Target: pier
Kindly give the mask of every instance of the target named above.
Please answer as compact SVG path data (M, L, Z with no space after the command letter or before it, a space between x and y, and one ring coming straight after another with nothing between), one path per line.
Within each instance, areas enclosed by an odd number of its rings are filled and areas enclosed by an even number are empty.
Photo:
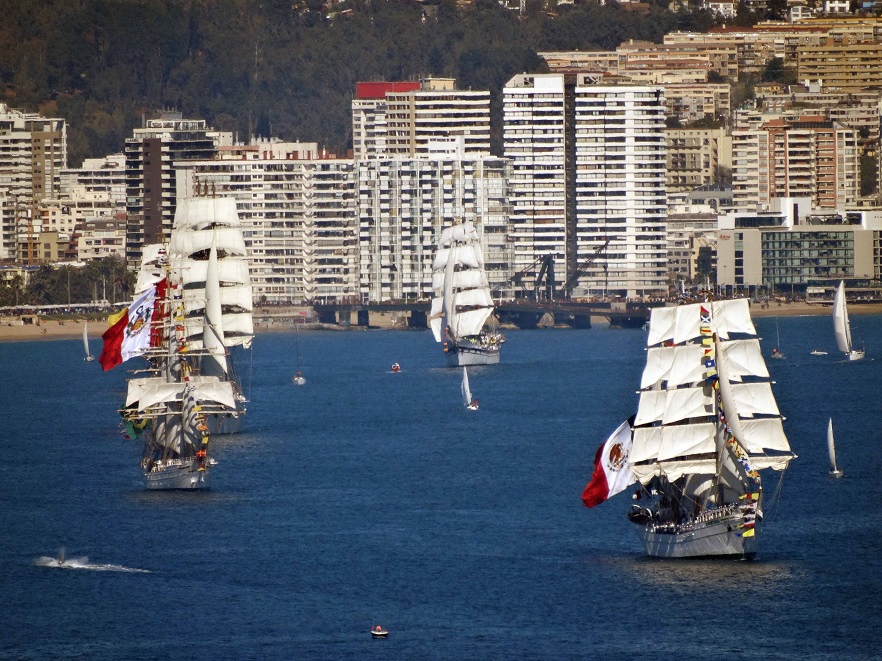
M575 328L591 328L591 317L605 317L613 327L628 328L640 328L649 320L650 306L640 302L623 302L536 301L518 299L498 302L495 312L502 324L510 324L522 329L565 325ZM407 328L426 329L430 305L429 301L399 302L376 303L342 302L312 304L320 323L347 326L369 327L371 313L399 313L407 318Z

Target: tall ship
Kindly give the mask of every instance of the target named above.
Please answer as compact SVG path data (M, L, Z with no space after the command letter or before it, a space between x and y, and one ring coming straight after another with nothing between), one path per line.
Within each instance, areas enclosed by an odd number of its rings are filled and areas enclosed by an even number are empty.
M129 379L125 406L121 410L128 438L140 438L144 445L141 467L144 473L146 488L158 490L181 489L195 490L209 488L210 468L216 463L208 455L210 434L207 423L208 416L232 413L236 408L236 400L231 383L216 376L201 374L198 367L199 352L191 352L185 332L184 283L173 273L169 272L166 278L148 287L130 307L128 313L129 327L142 323L148 327L149 343L140 353L148 362L148 369L134 372L137 376Z
M763 518L763 472L767 469L783 472L795 456L790 449L746 299L740 299L652 309L645 362L637 414L619 428L597 452L594 474L582 497L589 508L636 482L640 484L627 517L635 524L647 555L668 558L723 556L750 558L755 556Z
M506 338L496 329L484 327L494 313L494 304L485 271L483 253L477 231L471 220L444 228L433 263L433 284L434 296L432 300L429 321L435 340L443 345L448 367L497 364L500 359L500 349Z
M253 302L246 248L234 198L204 196L179 199L168 251L170 266L183 283L184 331L189 350L196 354L199 374L215 377L231 384L236 403L234 412L210 413L207 421L212 433L231 433L237 431L245 414L248 400L240 377L240 367L249 360L253 334Z

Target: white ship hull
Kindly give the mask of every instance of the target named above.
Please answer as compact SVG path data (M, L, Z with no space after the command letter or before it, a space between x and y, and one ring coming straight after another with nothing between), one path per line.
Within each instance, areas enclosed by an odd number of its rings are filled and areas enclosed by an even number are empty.
M758 523L753 529L753 535L744 538L745 528L738 527L744 524L743 517L735 517L713 522L690 524L685 526L661 525L651 524L639 527L638 532L647 554L652 557L669 558L731 557L751 559L755 556L759 529Z
M848 352L847 351L846 356L849 361L855 361L863 359L865 356L865 350L852 350Z
M478 365L491 365L500 363L500 343L485 346L479 343L473 343L466 341L459 343L448 340L446 351L447 366L454 367Z
M191 461L172 462L160 467L156 467L149 472L145 473L145 480L146 488L150 490L197 490L209 488L208 470L198 470L196 460Z

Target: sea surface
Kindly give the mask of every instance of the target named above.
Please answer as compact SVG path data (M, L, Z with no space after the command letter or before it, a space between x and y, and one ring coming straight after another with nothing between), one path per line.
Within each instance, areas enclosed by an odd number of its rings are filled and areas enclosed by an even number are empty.
M211 492L144 492L139 467L140 447L121 436L116 410L124 395L128 363L108 373L82 360L80 340L0 344L0 659L697 659L881 659L882 591L882 316L853 316L854 335L868 348L866 361L849 364L836 352L830 317L758 318L766 357L777 343L787 358L768 361L788 437L798 456L780 482L776 473L765 478L766 516L757 561L665 561L646 558L625 513L631 502L625 493L589 511L580 500L598 444L635 409L646 332L617 329L510 331L500 365L469 370L480 412L465 411L460 399L460 371L444 367L443 355L427 331L366 331L263 334L255 338L252 363L241 366L252 399L243 433L211 439L216 466ZM844 479L829 479L825 428L832 415ZM372 640L369 630L379 623L391 632L387 640ZM301 388L290 383L299 368L308 380Z

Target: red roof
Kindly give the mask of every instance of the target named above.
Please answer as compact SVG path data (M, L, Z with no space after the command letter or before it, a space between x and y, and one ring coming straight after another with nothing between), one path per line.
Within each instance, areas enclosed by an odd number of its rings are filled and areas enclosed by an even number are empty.
M357 82L356 87L356 98L363 99L369 99L373 98L380 99L384 98L387 93L418 91L422 88L420 81L394 82L380 81L382 82Z

